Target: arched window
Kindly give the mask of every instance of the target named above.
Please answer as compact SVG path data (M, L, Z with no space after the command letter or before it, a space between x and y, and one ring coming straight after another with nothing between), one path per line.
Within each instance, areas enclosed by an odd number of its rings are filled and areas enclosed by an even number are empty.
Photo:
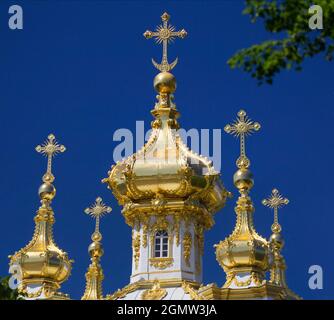
M168 232L164 230L160 230L156 232L155 237L154 257L158 258L163 257L168 257Z

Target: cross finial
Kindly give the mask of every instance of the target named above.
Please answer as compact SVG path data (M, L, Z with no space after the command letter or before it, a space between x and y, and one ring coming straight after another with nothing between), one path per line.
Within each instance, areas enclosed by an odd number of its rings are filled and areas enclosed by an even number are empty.
M179 31L175 31L175 27L168 24L170 17L166 11L161 17L162 21L162 25L159 25L156 29L156 31L151 31L147 30L143 35L147 39L154 37L157 44L163 44L163 52L162 61L159 65L153 58L152 61L153 65L161 72L167 72L173 69L176 65L178 61L177 57L170 65L168 61L167 51L169 43L174 41L176 37L184 39L187 35L187 32L183 29Z
M281 231L281 227L279 223L278 222L278 209L283 206L288 204L289 200L281 195L277 189L273 189L271 194L268 198L263 200L262 203L263 205L268 207L274 210L274 222L271 228L274 233L278 233Z
M52 161L53 157L59 153L62 153L66 151L66 149L64 145L60 145L56 140L55 136L53 134L49 134L47 139L43 144L36 147L36 151L48 157L47 166L47 170L43 177L43 182L48 182L52 183L55 179L52 173Z
M111 212L112 208L103 203L102 198L98 197L95 202L91 207L85 209L85 213L92 216L92 217L96 219L95 231L92 235L92 240L95 241L100 241L102 238L102 236L99 229L100 222L100 218L106 214Z
M250 162L246 155L245 146L245 137L252 134L254 131L258 131L261 127L258 122L254 122L248 118L246 113L243 109L238 112L238 118L231 124L226 125L224 129L226 132L240 138L240 156L237 161L237 166L240 168L247 168L250 166Z

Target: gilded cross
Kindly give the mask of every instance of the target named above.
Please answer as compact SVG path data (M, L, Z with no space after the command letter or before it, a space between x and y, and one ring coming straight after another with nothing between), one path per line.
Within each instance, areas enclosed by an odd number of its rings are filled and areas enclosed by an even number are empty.
M43 144L36 147L36 151L48 157L47 166L47 170L43 177L43 181L52 183L54 181L54 177L52 173L52 161L53 157L59 153L62 153L66 151L66 149L64 145L59 144L56 140L55 136L52 134L50 134L47 139Z
M96 219L95 230L95 231L92 236L92 240L95 241L100 241L102 238L102 236L99 229L100 223L100 218L106 214L111 212L112 208L103 203L102 199L103 198L100 197L96 198L95 202L91 207L87 208L86 208L84 212L89 215Z
M165 12L161 17L162 21L162 25L159 25L155 31L150 31L148 30L143 34L146 39L154 38L158 44L163 44L163 52L162 61L159 65L153 58L152 62L155 67L162 72L167 72L173 69L176 65L178 61L178 57L169 65L167 53L168 48L168 44L172 42L177 38L184 38L187 36L187 32L183 29L176 32L174 27L168 23L170 16Z
M250 166L250 162L246 155L245 146L245 137L251 135L254 131L258 131L261 127L258 122L254 122L248 118L246 113L244 110L240 110L237 115L238 115L237 119L231 124L226 125L224 129L226 132L240 138L240 156L237 161L237 166L240 168L247 168Z
M274 210L274 222L271 228L274 233L278 233L281 231L281 227L278 221L278 209L285 205L289 204L289 200L281 195L277 189L273 189L271 194L268 198L263 200L262 203L263 205L268 207Z

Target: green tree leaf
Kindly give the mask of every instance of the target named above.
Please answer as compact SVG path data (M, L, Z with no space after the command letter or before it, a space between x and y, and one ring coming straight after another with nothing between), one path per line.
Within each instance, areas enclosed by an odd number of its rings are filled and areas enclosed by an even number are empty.
M246 6L243 13L250 16L252 22L256 22L261 19L264 23L264 27L268 32L276 35L277 39L268 40L259 44L255 44L248 48L242 49L235 53L228 61L228 65L232 68L239 68L250 74L253 78L257 79L259 84L267 83L271 84L274 78L280 71L293 69L299 72L302 68L302 64L305 59L323 53L325 58L329 61L333 60L334 46L334 0L319 0L315 2L311 0L246 0ZM313 4L321 5L323 12L323 24L324 28L321 30L313 30L309 28L309 20L311 16L308 11Z
M9 286L9 280L10 276L8 276L6 277L0 278L0 300L18 300L18 297L19 295L17 290L12 290Z

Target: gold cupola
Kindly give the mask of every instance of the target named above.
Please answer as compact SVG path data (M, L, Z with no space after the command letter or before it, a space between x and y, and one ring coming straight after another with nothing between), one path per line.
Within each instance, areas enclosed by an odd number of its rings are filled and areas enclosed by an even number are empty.
M36 147L36 151L48 157L47 170L43 177L43 183L40 187L38 192L41 200L41 205L36 214L34 219L35 223L35 231L32 239L28 245L21 249L12 256L10 256L10 263L11 269L21 276L18 289L21 294L27 299L68 299L67 295L62 294L58 292L60 285L70 276L72 261L68 258L67 253L60 249L56 244L53 237L53 226L55 222L54 213L51 207L51 203L56 194L56 190L53 184L54 178L52 171L52 159L57 153L65 151L65 147L57 142L53 134L50 134L44 145Z
M154 65L160 72L154 79L154 87L157 93L157 101L154 108L151 112L154 118L151 125L152 129L150 137L141 150L122 161L116 163L108 173L108 177L103 180L113 192L119 203L124 206L123 213L128 224L132 225L138 214L151 211L153 206L164 207L164 211L171 211L175 212L176 204L181 211L196 209L193 203L199 203L205 210L198 210L198 214L208 215L202 220L207 222L206 227L210 227L212 223L211 214L222 208L228 195L220 180L220 174L214 170L211 160L188 149L181 139L178 132L179 126L178 119L180 115L174 102L174 95L177 85L175 76L169 72L177 65L178 58L169 65L167 57L167 44L176 38L185 38L187 34L186 30L174 31L174 27L168 25L169 15L165 13L161 16L163 24L154 32L148 30L143 34L147 38L156 38L157 43L163 43L163 61L159 64L152 59Z
M237 217L236 225L232 234L223 241L216 245L216 256L217 260L228 276L224 288L237 288L257 286L261 285L264 280L266 271L269 265L269 249L267 241L256 232L253 221L253 215L255 210L251 199L249 195L250 191L254 184L253 175L249 169L250 162L245 153L245 137L255 131L260 130L260 125L247 118L245 111L241 110L238 114L238 119L231 125L226 126L225 131L234 135L240 138L240 146L241 154L237 161L237 165L238 169L233 178L234 184L240 193L235 210Z
M101 243L102 237L99 227L100 223L100 219L103 215L112 211L111 207L106 206L103 202L102 198L98 197L93 205L89 208L85 209L85 213L92 216L96 221L95 226L95 230L91 237L92 242L88 248L88 251L91 257L91 263L86 274L86 286L84 294L81 300L103 300L102 282L104 278L103 270L100 263L100 260L104 253L103 248Z

